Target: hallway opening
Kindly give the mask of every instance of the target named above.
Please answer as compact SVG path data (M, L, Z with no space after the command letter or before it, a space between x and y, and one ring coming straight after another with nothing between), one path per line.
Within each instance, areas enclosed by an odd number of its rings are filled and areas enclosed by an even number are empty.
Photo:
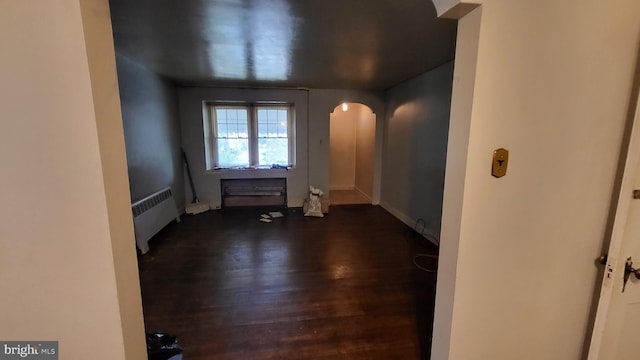
M336 107L330 115L330 119L329 196L332 205L359 204L371 204L373 196L375 157L375 140L376 116L368 106L357 103L344 103Z

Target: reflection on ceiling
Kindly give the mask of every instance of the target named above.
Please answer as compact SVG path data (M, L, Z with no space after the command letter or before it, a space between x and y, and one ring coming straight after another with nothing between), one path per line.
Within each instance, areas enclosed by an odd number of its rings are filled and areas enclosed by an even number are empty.
M296 29L295 20L291 17L289 5L285 0L271 0L268 4L264 2L256 5L249 12L239 5L224 7L207 6L204 20L208 45L206 56L209 60L214 78L224 80L240 80L249 79L263 81L283 81L289 78L291 70L291 52L294 33Z
M437 18L432 2L427 0L390 1L386 0L197 0L181 1L159 0L110 0L114 37L117 52L178 83L227 86L265 86L323 88L385 89L454 59L456 21Z

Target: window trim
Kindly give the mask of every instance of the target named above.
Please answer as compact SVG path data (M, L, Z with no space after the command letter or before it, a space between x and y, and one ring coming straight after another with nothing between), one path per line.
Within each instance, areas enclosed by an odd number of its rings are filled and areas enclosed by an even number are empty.
M270 108L286 108L287 112L288 163L286 169L290 169L295 168L296 161L295 114L294 104L285 102L266 101L262 102L235 102L205 101L203 104L203 122L205 153L205 162L206 170L248 170L259 169L264 170L283 169L284 167L273 167L269 164L261 165L258 163L259 159L259 147L258 124L257 113L259 109ZM247 120L249 156L249 165L236 167L223 167L218 164L217 128L215 111L217 107L236 108L247 109Z

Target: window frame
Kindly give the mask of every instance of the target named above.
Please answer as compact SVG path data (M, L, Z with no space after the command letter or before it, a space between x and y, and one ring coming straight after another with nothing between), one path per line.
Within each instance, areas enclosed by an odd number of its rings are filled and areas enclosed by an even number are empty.
M295 168L295 112L293 103L277 102L256 102L252 103L244 102L219 102L205 101L203 105L205 156L205 164L207 170L218 170L231 169L235 170L254 169L273 169L272 164L259 164L259 147L258 120L258 110L263 109L283 109L287 111L287 122L288 164L282 166L288 169ZM218 142L216 108L234 108L247 110L247 119L249 164L246 166L219 166Z

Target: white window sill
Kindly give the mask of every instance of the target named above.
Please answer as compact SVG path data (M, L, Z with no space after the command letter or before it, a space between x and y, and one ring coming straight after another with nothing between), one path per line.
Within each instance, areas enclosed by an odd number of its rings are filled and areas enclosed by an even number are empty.
M234 168L217 168L209 169L204 173L211 174L224 174L242 172L255 172L276 173L285 173L291 170L295 170L295 167L278 167L274 168L270 167L238 167Z

